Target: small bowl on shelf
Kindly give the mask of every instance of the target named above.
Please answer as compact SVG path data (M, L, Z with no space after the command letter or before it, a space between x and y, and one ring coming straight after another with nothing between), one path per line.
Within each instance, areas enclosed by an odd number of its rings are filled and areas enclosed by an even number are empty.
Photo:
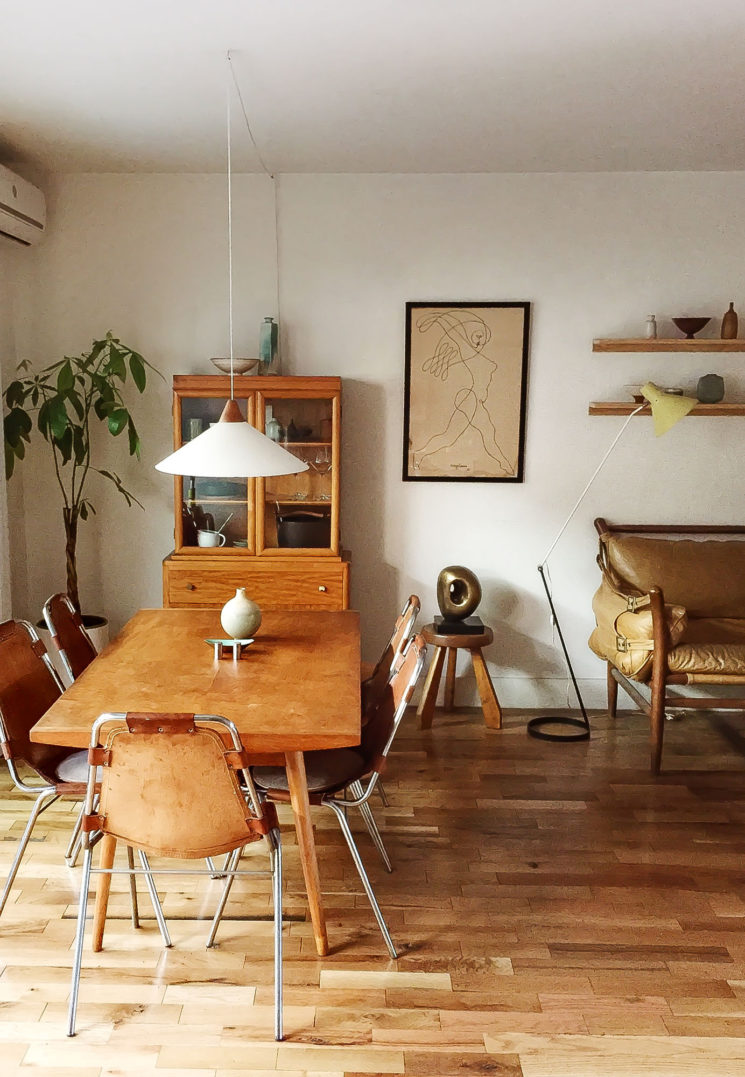
M245 374L256 368L259 364L259 358L233 358L233 374ZM230 374L231 370L231 363L230 358L225 358L217 357L210 360L215 367L222 372Z
M710 317L678 317L672 319L673 323L684 333L687 339L694 339L695 334L705 327L711 319Z

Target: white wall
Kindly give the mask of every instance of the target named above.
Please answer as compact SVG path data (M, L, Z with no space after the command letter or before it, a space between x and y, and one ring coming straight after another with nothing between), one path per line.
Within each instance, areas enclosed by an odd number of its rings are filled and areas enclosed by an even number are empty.
M362 611L367 658L379 651L399 603L413 590L421 595L426 620L436 611L435 579L445 564L464 563L479 575L485 595L480 612L496 631L488 657L505 705L565 702L565 673L551 630L536 566L622 420L587 417L588 400L620 398L624 384L647 380L689 386L710 370L725 376L728 399L745 399L742 356L592 355L592 336L640 335L648 312L656 313L662 332L674 313L709 313L716 327L730 299L745 317L743 275L745 174L468 175L464 176L285 176L280 185L281 319L286 374L341 374L344 379L343 541L352 551L352 601ZM226 351L224 179L218 176L68 176L57 177L52 192L50 238L33 253L35 280L17 317L18 352L43 362L83 346L109 327L170 374L211 370L207 357ZM524 484L431 484L401 482L404 301L437 300L517 299L533 302ZM550 559L555 597L572 654L590 701L601 701L605 670L586 648L597 576L592 520L596 514L615 520L738 522L742 521L744 420L689 419L656 443L648 420L636 419ZM170 445L170 394L160 384L135 406L145 444L143 466L110 460L133 484L147 511L128 510L112 491L97 490L98 518L88 528L80 550L84 605L102 605L117 627L139 606L161 604L160 560L171 549L171 486L151 468ZM260 317L275 313L272 194L265 177L240 177L236 185L236 352L255 354ZM36 612L44 596L64 584L60 531L43 473L24 467L25 535L13 545L18 616Z

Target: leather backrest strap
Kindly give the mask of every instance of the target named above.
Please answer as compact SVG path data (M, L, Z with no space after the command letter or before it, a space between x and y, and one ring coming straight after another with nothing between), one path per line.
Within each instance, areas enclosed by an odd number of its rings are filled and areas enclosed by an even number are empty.
M183 713L173 713L165 714L138 712L128 712L125 717L129 733L147 733L151 734L166 733L172 734L179 733L196 733L196 728L193 714Z

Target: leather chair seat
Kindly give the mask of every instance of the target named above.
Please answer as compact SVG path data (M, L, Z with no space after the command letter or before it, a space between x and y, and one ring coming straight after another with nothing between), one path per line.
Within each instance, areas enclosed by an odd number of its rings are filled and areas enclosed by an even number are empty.
M332 793L343 788L353 781L357 780L370 770L360 749L338 748L304 752L305 767L309 794L318 793ZM256 766L251 769L254 779L260 787L267 790L289 791L286 769L281 767Z
M55 769L55 775L58 781L69 783L79 783L85 785L88 779L88 755L86 750L81 750L73 753L65 758ZM97 780L100 780L100 767L97 773Z
M668 667L671 673L683 673L689 675L716 675L716 683L727 683L731 677L730 683L738 683L745 680L745 644L719 643L705 643L681 643L668 653Z

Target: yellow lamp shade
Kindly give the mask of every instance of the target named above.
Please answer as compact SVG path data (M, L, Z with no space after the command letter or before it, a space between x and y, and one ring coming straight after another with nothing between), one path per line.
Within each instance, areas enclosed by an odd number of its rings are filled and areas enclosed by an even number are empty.
M677 422L688 414L699 402L694 398L686 396L668 393L652 382L647 382L641 388L640 392L650 403L653 420L655 436L660 436L669 431Z

